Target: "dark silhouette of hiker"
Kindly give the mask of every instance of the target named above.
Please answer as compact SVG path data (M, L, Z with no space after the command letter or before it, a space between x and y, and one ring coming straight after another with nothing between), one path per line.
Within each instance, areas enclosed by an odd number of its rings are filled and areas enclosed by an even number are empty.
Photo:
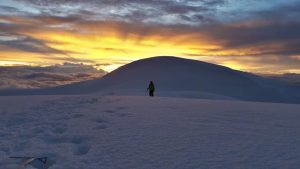
M150 81L150 83L147 89L149 92L149 96L153 97L154 95L155 87L153 81Z

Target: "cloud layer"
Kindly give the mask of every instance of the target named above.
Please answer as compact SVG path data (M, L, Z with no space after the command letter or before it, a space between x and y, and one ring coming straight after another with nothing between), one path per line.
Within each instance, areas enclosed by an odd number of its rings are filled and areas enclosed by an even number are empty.
M64 65L58 65L43 67L21 66L4 67L0 67L0 89L19 89L40 88L44 88L51 87L68 84L81 81L90 80L96 78L102 77L106 72L99 70L95 69L91 66L86 65L65 63Z

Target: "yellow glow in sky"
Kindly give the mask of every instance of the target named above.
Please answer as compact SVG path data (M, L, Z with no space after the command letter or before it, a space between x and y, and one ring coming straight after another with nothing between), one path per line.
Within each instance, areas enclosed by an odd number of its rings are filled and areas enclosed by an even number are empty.
M23 34L45 41L46 45L59 51L63 51L63 53L58 53L45 55L37 53L33 54L26 52L9 52L2 54L9 56L13 55L20 59L30 63L48 64L53 62L53 61L62 63L66 60L70 61L96 64L101 66L97 66L107 71L111 71L122 65L139 59L156 56L177 56L193 58L185 54L196 54L200 52L205 52L198 48L199 45L203 48L214 48L216 45L209 45L204 42L195 44L187 39L189 37L180 36L168 38L157 35L152 35L141 38L140 36L132 34L127 35L126 38L119 36L117 32L110 32L91 34L74 34L66 32L58 32L60 33L46 30L42 32L23 32Z
M7 22L16 22L31 26L36 24L38 28L24 29L18 29L17 34L27 37L21 45L15 47L12 45L5 46L0 44L1 53L0 54L0 65L44 65L61 64L66 62L90 64L109 72L123 65L136 60L156 56L175 56L205 61L221 65L227 66L233 69L256 72L265 71L265 64L260 62L260 58L254 56L257 55L268 47L262 45L259 49L255 48L246 48L232 49L224 47L223 41L217 42L204 33L198 32L177 32L169 28L144 27L140 26L119 24L114 22L100 22L74 25L65 29L48 26L39 26L38 21L28 18L1 18ZM294 68L282 67L276 73L283 73L298 70ZM276 66L269 66L267 71L270 72L277 70ZM280 45L274 43L272 47L275 49L280 49ZM51 24L59 24L54 20L48 20L48 22L54 22ZM267 59L277 59L273 55ZM10 39L16 39L21 37L16 36ZM9 39L6 37L2 37L2 40ZM293 59L300 59L297 55Z

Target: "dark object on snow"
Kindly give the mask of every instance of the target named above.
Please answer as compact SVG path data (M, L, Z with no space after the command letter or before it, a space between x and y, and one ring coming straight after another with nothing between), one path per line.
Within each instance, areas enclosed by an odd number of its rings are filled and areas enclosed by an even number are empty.
M154 96L155 87L153 81L150 81L150 83L147 89L149 92L149 96L152 97Z
M22 161L22 163L20 165L17 169L25 168L26 166L31 164L32 162L37 161L41 162L43 165L44 166L47 162L47 157L8 157L10 158L17 159L21 159Z

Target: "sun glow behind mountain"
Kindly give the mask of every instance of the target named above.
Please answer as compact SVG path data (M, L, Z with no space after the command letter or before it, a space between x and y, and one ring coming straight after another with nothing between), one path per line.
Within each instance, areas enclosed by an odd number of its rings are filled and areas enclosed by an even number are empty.
M3 63L22 63L40 65L62 63L66 61L73 62L80 62L88 64L93 64L107 71L111 71L124 64L138 59L161 55L178 56L189 58L194 58L198 59L204 58L203 55L215 55L222 52L214 53L206 50L221 48L213 44L207 43L204 36L200 34L195 34L187 32L179 35L168 28L156 28L136 26L139 29L153 29L147 34L142 34L145 32L135 32L136 30L125 32L121 29L128 29L128 24L113 22L103 22L99 23L95 22L85 26L77 25L73 27L79 30L74 32L63 30L59 30L56 28L47 28L43 27L42 30L24 30L20 33L24 36L16 36L15 39L20 39L30 37L44 42L44 46L39 46L32 44L39 52L29 51L17 49L7 49L1 53ZM12 19L21 21L30 24L34 24L32 20L27 18ZM220 55L226 55L225 51ZM44 49L46 45L48 49Z

